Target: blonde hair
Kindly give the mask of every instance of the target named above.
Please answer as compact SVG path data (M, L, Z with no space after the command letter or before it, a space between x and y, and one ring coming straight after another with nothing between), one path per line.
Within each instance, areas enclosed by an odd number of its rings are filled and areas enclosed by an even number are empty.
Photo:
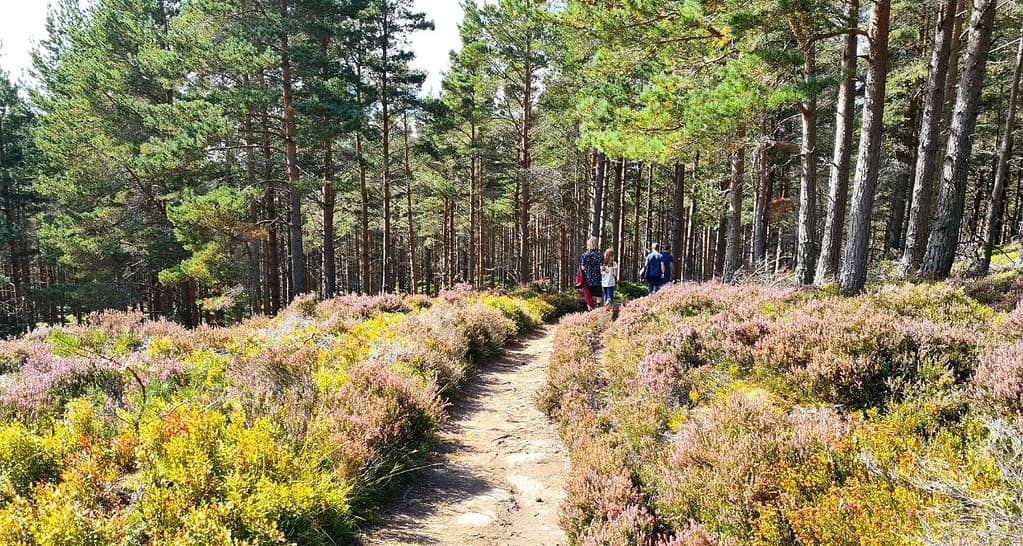
M612 249L607 249L604 253L604 261L609 264L614 263L615 255L615 251Z
M599 248L599 241L597 237L591 236L587 241L587 248L591 250L595 250Z

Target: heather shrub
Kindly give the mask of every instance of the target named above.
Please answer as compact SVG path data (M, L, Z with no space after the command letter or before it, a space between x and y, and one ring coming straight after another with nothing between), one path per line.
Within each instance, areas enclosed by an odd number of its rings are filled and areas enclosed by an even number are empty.
M997 311L1011 311L1016 309L1019 305L1020 300L1023 296L1023 277L1018 270L1014 269L976 279L961 282L965 293L981 304L989 306Z
M84 356L59 356L49 347L43 344L34 344L24 363L16 372L8 374L0 385L0 406L7 408L8 412L22 413L37 418L62 412L64 403L74 398L95 393L104 395L121 402L124 386L120 363L112 358L91 358Z
M94 315L79 325L38 329L23 338L0 344L0 511L0 544L335 544L350 541L393 483L420 463L445 415L442 395L450 395L481 359L496 354L516 332L535 328L554 311L547 302L490 294L483 296L459 286L446 301L396 296L342 296L321 302L310 296L299 297L276 317L257 317L229 327L202 326L190 331L166 321L145 321L139 313L110 312Z
M100 312L91 313L85 317L84 326L92 330L107 339L111 339L127 332L137 331L146 319L142 312L136 311L105 310Z
M411 298L407 299L395 294L382 294L373 296L357 295L342 295L326 300L316 302L311 311L312 315L320 318L333 317L349 317L362 319L369 318L381 313L407 313L413 309L413 302ZM420 299L416 299L420 307L428 306Z
M562 524L572 544L585 544L615 546L650 544L654 538L655 520L634 480L620 451L604 437L581 438L574 451L572 470L567 487L567 498L562 508Z
M941 500L928 509L919 537L928 544L994 545L1004 546L1020 544L1023 539L1023 430L1018 415L1009 420L999 418L986 420L982 426L987 436L974 447L974 451L959 459L960 464L949 464L947 460L928 458L922 461L914 473L903 480L918 490L935 496Z
M899 396L904 387L925 378L925 368L946 368L962 381L975 369L975 338L964 331L881 311L860 300L849 303L822 303L806 307L775 323L756 345L752 352L758 372L763 378L782 373L793 388L808 398L859 408L880 406L893 396Z
M32 500L20 497L0 508L0 543L16 545L67 546L112 546L119 543L115 538L120 530L109 521L98 516L93 507L77 502L69 502L69 493L62 486L43 486Z
M861 298L869 301L873 307L891 311L900 316L925 319L954 326L969 326L983 324L994 317L995 311L990 306L971 297L961 288L951 283L908 284L888 285L875 288L871 293Z
M515 332L526 332L535 328L544 322L547 313L545 308L541 309L536 306L531 307L527 304L527 300L521 300L506 296L498 295L485 295L479 300L482 304L493 308L499 311L506 317L512 320L515 325ZM548 305L540 302L539 307Z
M984 407L1017 414L1023 413L1023 340L1012 343L990 347L985 350L974 378L977 394Z
M24 364L33 348L34 343L25 339L5 341L0 340L0 374L8 374L17 371Z
M448 303L455 303L472 298L475 294L475 292L471 285L465 283L461 283L441 291L438 297L439 300Z
M468 303L463 306L454 326L457 330L468 342L468 354L474 360L491 357L499 352L509 337L515 335L517 328L515 321L500 310L484 303Z
M420 454L442 419L442 405L437 394L425 381L390 369L382 363L373 361L358 364L349 371L349 381L338 391L329 395L324 401L324 418L317 421L316 438L326 438L328 445L345 447L337 453L335 464L341 476L356 478L367 465L380 463L374 456L401 461L413 455Z
M1011 488L980 448L986 434L976 416L985 412L1019 415L1023 380L1014 379L1023 350L1013 344L1023 336L1023 318L999 312L969 296L961 287L945 285L903 285L874 288L870 294L846 299L826 290L726 286L712 284L669 286L655 295L623 304L616 319L596 312L564 319L539 405L556 420L574 461L564 519L572 544L749 544L762 545L919 544L950 504L974 518L981 504L965 506L963 498L1003 499L1015 514L1021 505L1004 492ZM913 480L928 468L945 468L944 485L928 487ZM952 475L962 477L955 489L950 486Z
M989 333L990 338L992 343L1019 341L1023 339L1023 308L1018 308L996 318Z
M430 380L437 385L443 394L461 384L466 378L470 370L470 364L467 359L470 349L470 340L442 313L425 313L424 315L412 317L398 326L399 334L394 340L374 346L369 359L385 362L390 367L409 370Z
M702 524L695 522L689 522L689 523L669 537L659 539L654 546L730 546L737 545L737 542L722 535L708 531Z
M563 425L571 423L576 414L597 405L597 395L604 383L599 354L601 339L611 319L611 314L603 309L592 313L570 315L563 318L554 338L555 350L550 359L547 380L539 395L539 407ZM570 399L564 399L570 394Z
M581 312L586 310L585 302L577 293L571 292L544 292L535 297L549 305L553 308L552 316L562 316L574 313Z
M212 537L230 537L251 543L292 542L300 541L305 544L330 544L329 538L351 532L349 487L318 465L299 456L285 431L264 417L251 422L241 409L229 417L222 413L199 407L178 407L162 418L148 422L140 435L139 457L146 462L137 478L146 492L125 514L128 535L158 543L199 540L207 533Z
M317 351L307 346L284 345L269 347L255 355L237 358L231 363L226 372L228 397L239 402L249 418L256 419L267 417L279 424L294 438L302 438L311 418L319 396L314 380Z
M840 462L849 457L840 450L849 430L848 423L832 410L812 408L784 409L771 394L760 390L739 390L694 412L673 434L666 445L667 457L657 468L655 505L658 515L670 526L681 529L689 521L699 521L711 529L737 539L748 540L763 508L780 502L779 491L787 478L801 479L806 487L814 481L831 482L847 463ZM817 457L827 457L834 462L830 468L808 472Z

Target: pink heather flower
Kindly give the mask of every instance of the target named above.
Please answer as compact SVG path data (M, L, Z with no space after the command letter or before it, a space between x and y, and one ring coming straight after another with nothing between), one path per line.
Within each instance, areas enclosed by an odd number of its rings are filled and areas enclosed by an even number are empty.
M37 343L32 346L23 365L17 372L10 374L0 386L0 404L12 406L21 411L32 414L42 413L49 409L59 409L51 406L83 393L88 387L93 385L101 387L110 392L119 392L121 388L120 364L107 359L76 356L61 357L53 354L52 350L47 344Z
M1023 340L1010 344L991 347L980 357L980 364L974 378L975 387L981 400L991 407L1012 412L1023 412Z

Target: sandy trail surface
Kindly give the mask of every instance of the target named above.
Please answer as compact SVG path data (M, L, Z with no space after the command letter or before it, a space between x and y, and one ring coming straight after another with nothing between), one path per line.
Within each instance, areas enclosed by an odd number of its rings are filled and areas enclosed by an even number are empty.
M450 419L441 432L436 452L427 462L427 466L382 514L376 528L369 530L363 540L363 545L567 545L567 538L558 525L559 508L565 496L565 481L569 468L568 458L553 425L535 406L535 395L544 382L556 327L548 326L512 345L501 358L483 365L453 403Z

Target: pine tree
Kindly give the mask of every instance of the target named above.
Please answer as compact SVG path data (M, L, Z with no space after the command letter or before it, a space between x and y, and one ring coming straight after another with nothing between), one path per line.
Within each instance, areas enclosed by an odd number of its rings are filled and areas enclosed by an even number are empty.
M839 280L840 290L845 294L854 294L862 291L866 281L871 222L880 167L881 141L882 136L885 93L889 63L890 0L874 0L869 33L869 55L863 109L863 117L850 214Z
M903 271L913 274L919 266L925 250L931 212L932 186L937 168L937 156L940 125L945 104L946 80L950 79L949 57L956 17L956 7L959 0L943 0L937 18L919 135L919 145L912 192L912 198L902 262Z
M35 314L28 296L32 284L30 263L38 252L33 240L33 215L40 210L39 197L34 188L37 155L30 133L36 123L35 116L30 107L21 96L19 87L11 83L6 73L0 70L0 265L0 285L12 287L10 294L5 290L0 291L0 338L20 333L32 323Z
M947 277L951 272L958 246L967 186L968 166L973 146L973 134L976 124L980 94L984 83L988 53L996 8L995 0L974 0L966 49L965 65L960 76L958 90L948 142L943 174L926 251L921 269L921 277L928 279L942 279Z
M395 290L395 241L393 227L392 179L393 173L392 152L392 139L396 120L401 118L400 112L396 115L393 108L414 103L414 95L426 76L411 69L409 65L414 53L406 49L405 42L410 32L431 28L433 24L427 21L424 14L412 11L412 0L370 0L368 6L361 14L367 34L365 45L369 53L366 59L367 75L372 78L376 88L375 98L379 107L378 130L381 140L380 178L383 194L383 231L381 292L389 292Z

